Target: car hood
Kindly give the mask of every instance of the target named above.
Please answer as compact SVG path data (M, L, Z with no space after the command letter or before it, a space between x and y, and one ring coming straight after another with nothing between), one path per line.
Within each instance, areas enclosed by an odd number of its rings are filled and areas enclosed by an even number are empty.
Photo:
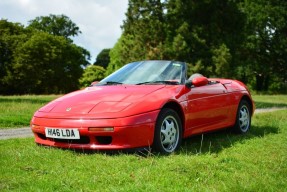
M165 87L165 85L157 85L133 86L131 85L127 86L120 85L116 86L101 86L89 87L83 90L78 91L68 94L53 101L38 110L35 114L35 116L42 117L52 117L56 118L60 117L64 117L68 118L77 115L91 114L95 117L99 117L107 114L116 113L123 111L126 108L133 104L143 100L146 96L151 94Z

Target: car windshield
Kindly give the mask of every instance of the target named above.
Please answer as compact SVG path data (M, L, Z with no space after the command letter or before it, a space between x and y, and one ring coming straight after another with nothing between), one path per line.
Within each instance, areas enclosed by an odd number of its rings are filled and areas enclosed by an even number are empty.
M134 84L138 85L147 84L183 84L185 80L186 73L185 72L185 63L181 62L171 61L138 61L140 62L135 62L127 64L98 83L97 85L105 85L128 84Z

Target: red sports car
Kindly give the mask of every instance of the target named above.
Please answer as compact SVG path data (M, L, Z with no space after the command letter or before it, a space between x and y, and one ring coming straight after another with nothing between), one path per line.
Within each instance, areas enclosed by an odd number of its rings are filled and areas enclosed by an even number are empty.
M241 81L226 79L207 78L199 74L195 74L187 79L187 66L185 62L169 61L139 61L128 64L99 82L85 89L68 94L53 101L38 110L34 115L31 121L31 127L34 134L36 143L44 145L64 148L106 150L133 149L149 147L154 151L166 154L171 153L178 149L183 138L193 135L229 127L238 133L246 133L250 128L252 115L255 109L251 96L246 86Z

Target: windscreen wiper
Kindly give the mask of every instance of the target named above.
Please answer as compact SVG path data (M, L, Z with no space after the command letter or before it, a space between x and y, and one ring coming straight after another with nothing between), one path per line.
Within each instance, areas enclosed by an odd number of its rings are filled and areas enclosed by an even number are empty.
M173 85L177 85L180 83L176 81L146 81L148 82L144 82L136 84L136 85L151 84L164 84Z
M124 83L113 81L108 81L106 82L100 83L97 85L119 85Z

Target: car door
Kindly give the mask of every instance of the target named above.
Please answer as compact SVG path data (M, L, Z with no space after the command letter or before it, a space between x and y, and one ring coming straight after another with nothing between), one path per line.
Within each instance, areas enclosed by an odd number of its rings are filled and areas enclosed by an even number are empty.
M186 127L186 131L188 135L193 134L199 133L212 130L219 128L225 124L228 119L229 98L225 87L220 83L216 82L216 83L206 85L198 87L191 87L190 91L187 94L187 104Z

